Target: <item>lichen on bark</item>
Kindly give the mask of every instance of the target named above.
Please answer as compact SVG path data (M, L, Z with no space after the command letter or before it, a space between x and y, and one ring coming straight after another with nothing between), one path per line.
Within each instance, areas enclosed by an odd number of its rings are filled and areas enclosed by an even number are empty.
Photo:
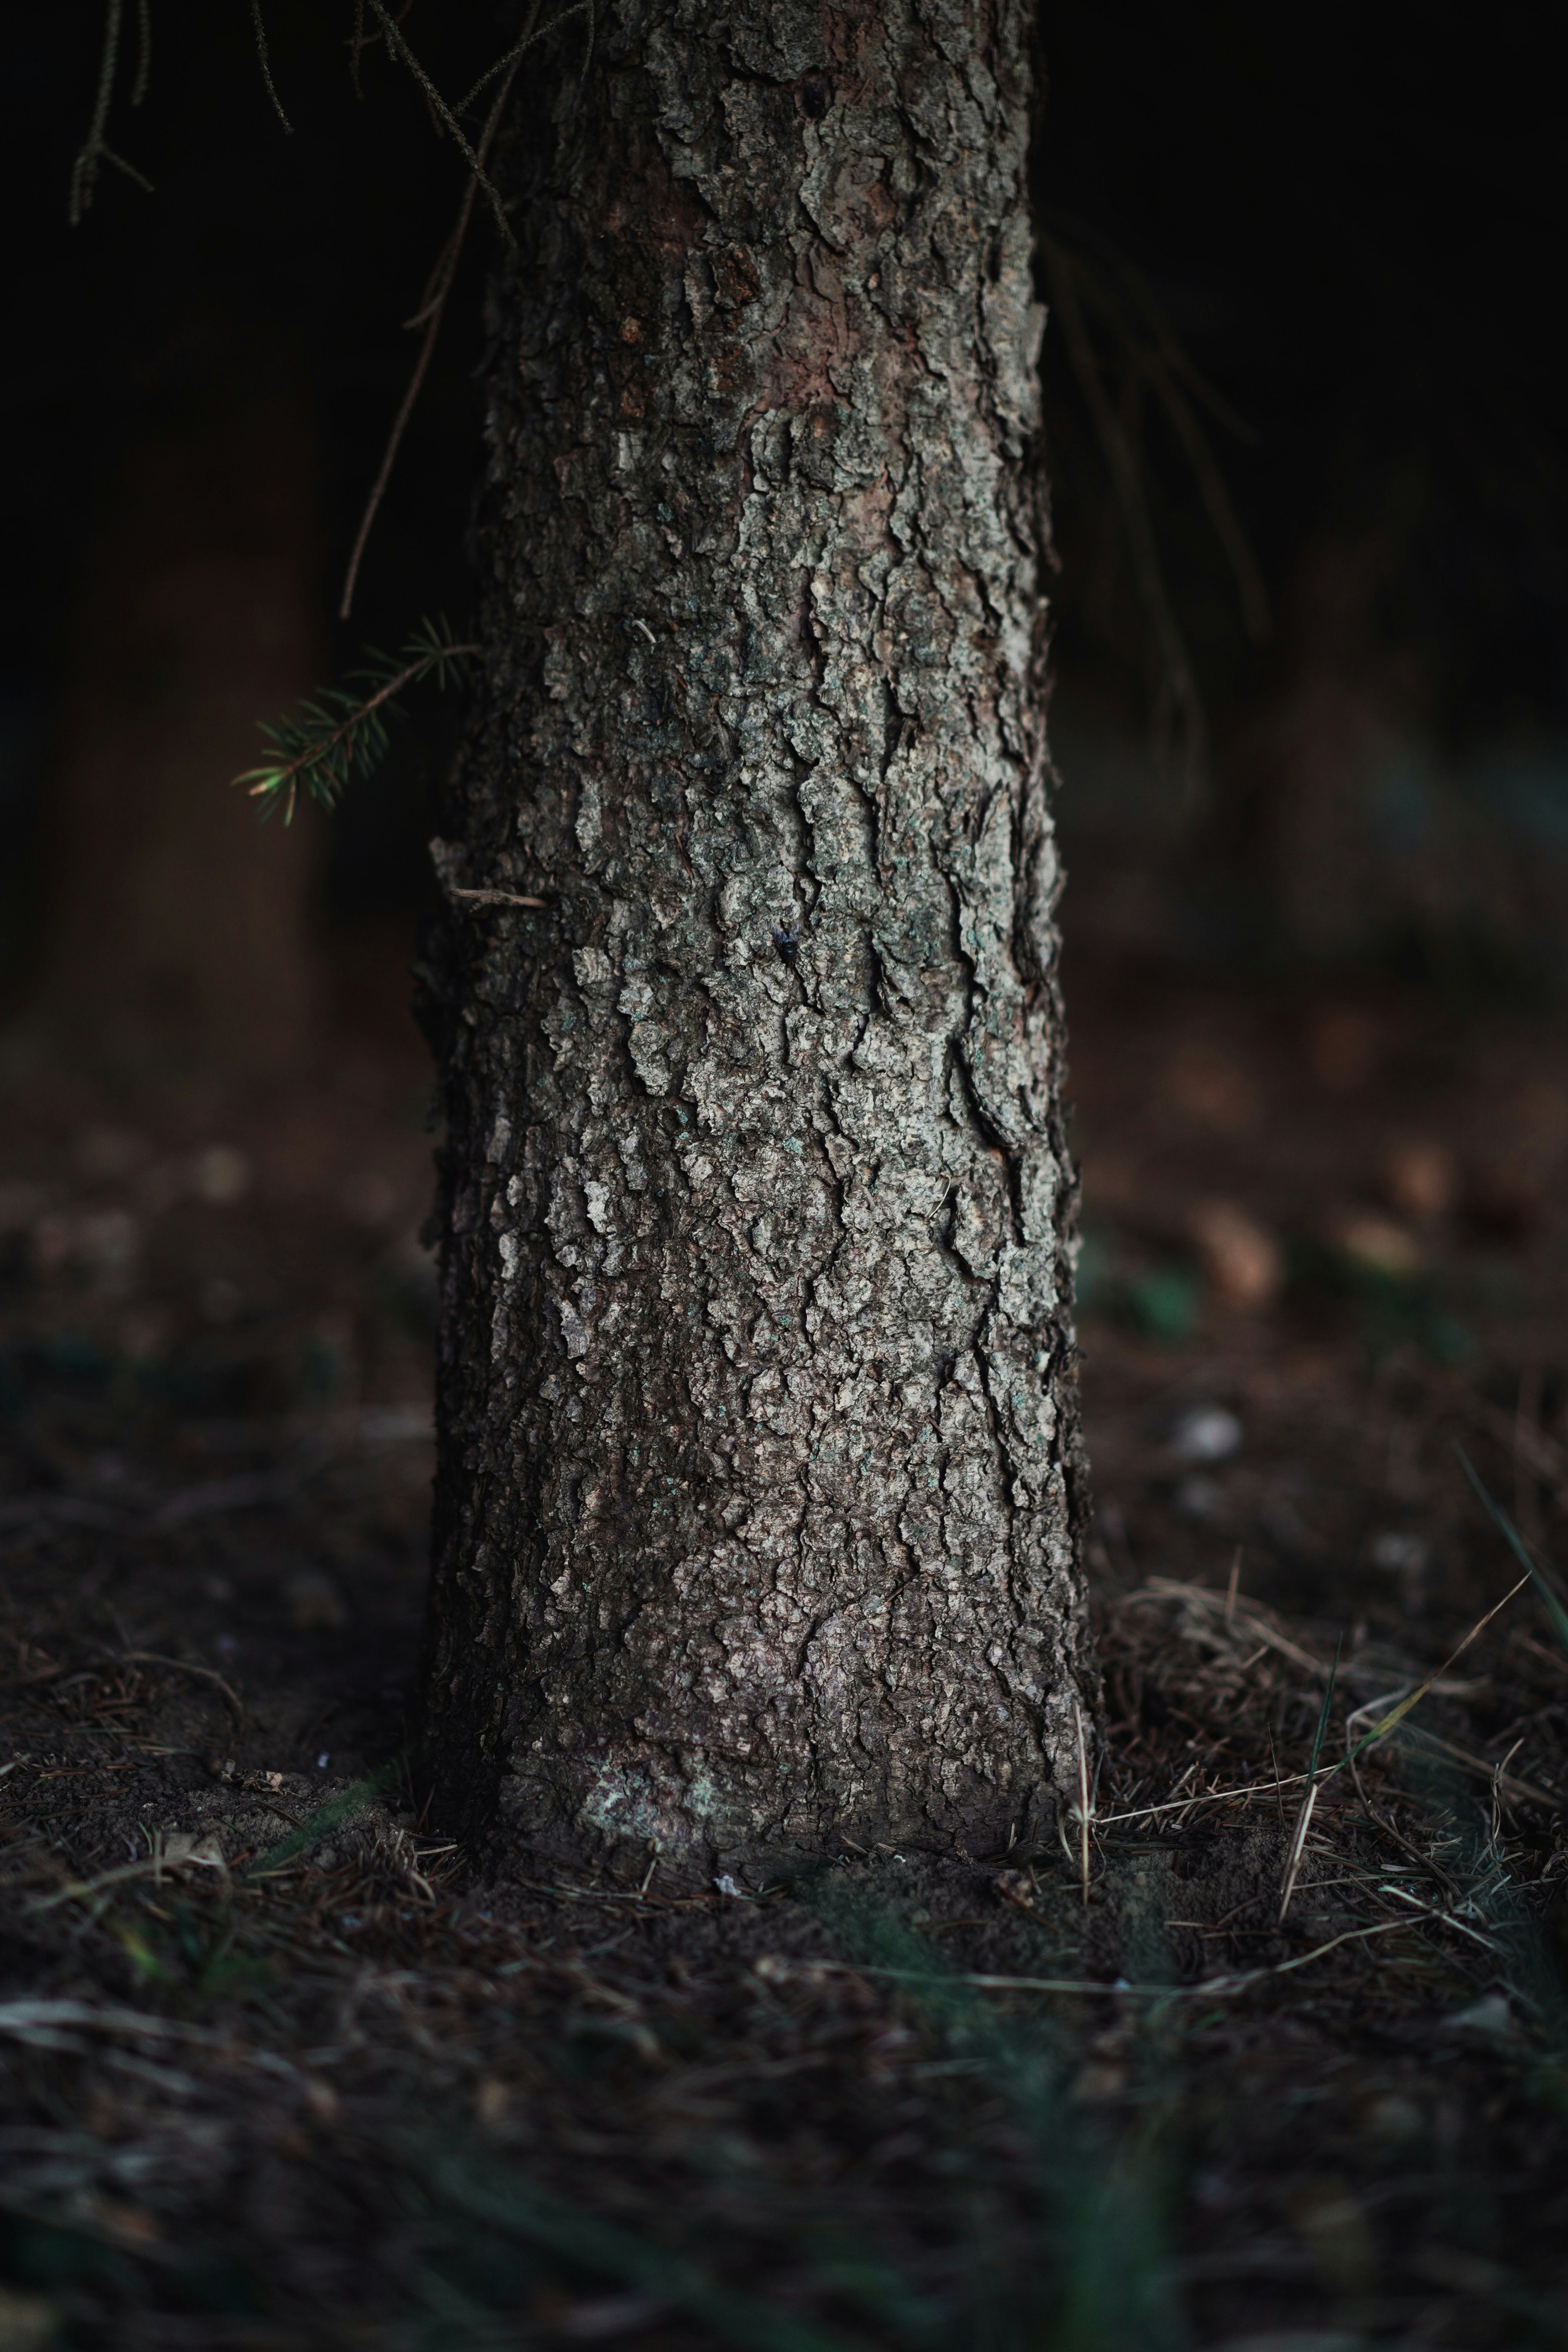
M454 899L429 988L447 1102L437 1552L425 1701L430 1755L449 1806L534 1853L663 1861L673 1876L884 1840L989 1850L1042 1835L1072 1769L1085 1676L1070 1269L1073 1181L1065 1149L1033 452L1037 338L1025 187L1030 27L1016 0L615 0L599 9L590 68L510 159L520 251L492 289L486 681L437 863L448 885L543 898L542 911Z

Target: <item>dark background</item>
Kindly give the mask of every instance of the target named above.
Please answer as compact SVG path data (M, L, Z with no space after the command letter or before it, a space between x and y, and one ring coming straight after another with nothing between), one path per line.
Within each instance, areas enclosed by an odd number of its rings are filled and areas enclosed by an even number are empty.
M1269 593L1271 635L1253 644L1188 465L1156 401L1144 397L1131 423L1173 607L1195 669L1213 748L1201 775L1183 777L1149 738L1159 671L1083 393L1054 325L1047 339L1047 443L1062 567L1057 581L1063 819L1076 877L1068 932L1090 952L1236 970L1291 961L1552 988L1563 969L1545 869L1568 859L1566 468L1558 368L1559 121L1542 9L1522 5L1447 17L1424 9L1083 5L1046 5L1035 191L1043 223L1111 277L1125 260L1145 278L1185 352L1249 432L1205 427ZM80 608L136 450L277 394L303 418L321 679L437 611L461 624L470 601L462 545L479 451L480 289L494 232L481 215L346 627L331 620L348 549L417 343L403 328L453 219L463 168L405 72L371 49L354 98L347 44L353 12L276 2L267 12L276 83L295 130L286 138L262 89L247 9L161 5L146 103L130 110L136 26L128 21L110 140L154 182L151 199L110 169L81 226L66 225L69 167L90 114L102 26L96 5L10 7L0 48L13 241L4 388L0 811L6 843L0 954L11 1007L28 1004L73 856L65 718L81 679ZM457 715L428 699L416 709L378 784L359 790L315 848L314 929L323 950L377 919L406 931L429 889L421 846ZM442 86L466 87L497 39L489 8L425 9L406 28ZM1279 754L1279 723L1328 677L1346 712L1306 761ZM1124 395L1127 356L1101 326L1097 343L1111 397ZM1489 884L1478 894L1471 839L1479 830ZM215 748L215 793L237 758Z

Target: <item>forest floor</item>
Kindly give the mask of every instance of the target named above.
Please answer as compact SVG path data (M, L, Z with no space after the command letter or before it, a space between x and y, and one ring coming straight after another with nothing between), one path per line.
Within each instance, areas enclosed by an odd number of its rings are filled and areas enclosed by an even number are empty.
M0 1171L0 2348L567 2346L1029 2352L1311 2352L1568 2344L1568 1646L1468 1478L1459 1449L1538 1559L1561 1547L1568 1492L1568 1066L1561 1024L1376 990L1331 1001L1083 983L1076 997L1075 1073L1087 1183L1083 1333L1107 1748L1085 1854L833 1857L816 1880L755 1897L483 1878L416 1813L405 1765L428 1519L431 1272L416 1235L428 1196L427 1080L408 1041L345 1043L320 1085L120 1097L17 1080L5 1097ZM1350 1751L1418 1689L1399 1730Z

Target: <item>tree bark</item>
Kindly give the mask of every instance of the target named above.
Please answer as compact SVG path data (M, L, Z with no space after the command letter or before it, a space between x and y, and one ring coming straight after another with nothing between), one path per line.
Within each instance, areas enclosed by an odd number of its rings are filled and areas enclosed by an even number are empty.
M1037 337L1025 187L1030 27L1018 0L610 0L516 212L521 250L493 288L486 684L438 862L453 908L428 977L447 1103L437 1547L425 1704L430 1757L450 1809L518 1849L686 1878L884 1840L990 1852L1039 1837L1075 1781L1089 1684L1077 1543L1082 1511L1070 1300L1074 1182L1065 1148L1033 450Z

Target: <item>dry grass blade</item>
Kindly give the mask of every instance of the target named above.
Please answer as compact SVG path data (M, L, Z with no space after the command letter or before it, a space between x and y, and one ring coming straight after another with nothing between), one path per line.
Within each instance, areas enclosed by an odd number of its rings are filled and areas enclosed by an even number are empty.
M1090 1797L1084 1720L1081 1706L1075 1698L1074 1705L1079 1781L1079 1853L1082 1903L1087 1908L1090 1899Z
M182 2021L123 2007L100 2005L70 1998L26 1997L0 2004L0 2034L22 2039L36 2032L70 2028L112 2034L177 2040L216 2050L228 2050L229 2037Z
M1305 1852L1306 1841L1318 1794L1318 1769L1338 1674L1339 1655L1338 1649L1320 1709L1308 1772L1308 1787L1299 1815L1287 1859L1278 1917L1282 1924L1289 1906Z
M780 1982L797 1972L805 1980L826 1974L903 1982L955 1985L987 1990L1036 1992L1082 1997L1168 2000L1231 1996L1271 1979L1298 1972L1346 1945L1399 1932L1423 1921L1461 1927L1447 1912L1429 1907L1402 1917L1347 1930L1300 1955L1231 1976L1203 1978L1188 1984L1132 1984L1129 1982L940 1970L922 1970L864 1963L814 1960L798 1962L770 1956L770 1974Z
M1489 1760L1425 1727L1414 1735L1418 1750L1429 1750L1459 1766L1461 1769L1493 1784L1500 1794L1516 1803L1527 1803L1559 1811L1564 1808L1564 1797L1507 1773L1506 1759L1502 1765Z
M1239 1630L1241 1638L1264 1644L1300 1670L1317 1677L1329 1672L1327 1664L1296 1642L1284 1630L1271 1612L1231 1590L1223 1595L1205 1586L1153 1575L1130 1599L1131 1602L1173 1601L1182 1603L1182 1619L1178 1629L1184 1637L1202 1646L1219 1648Z
M47 1895L29 1899L22 1907L27 1916L40 1916L68 1902L88 1900L106 1888L151 1875L156 1885L162 1881L163 1861L162 1835L156 1835L152 1854L106 1871L89 1880L72 1880Z
M1200 1792L1103 1817L1100 1825L1104 1832L1174 1812L1184 1812L1198 1806L1226 1802L1245 1803L1256 1796L1265 1795L1300 1786L1306 1776L1301 1773L1277 1775L1275 1779Z
M229 1684L216 1671L194 1663L182 1661L145 1650L132 1650L122 1654L126 1663L147 1663L156 1664L176 1673L189 1675L211 1682L220 1692L233 1711L237 1722L243 1726L248 1719L243 1704Z
M1348 1762L1393 1730L1446 1675L1489 1623L1531 1580L1532 1571L1519 1580L1469 1631L1442 1666L1424 1680L1349 1751L1342 1762Z

